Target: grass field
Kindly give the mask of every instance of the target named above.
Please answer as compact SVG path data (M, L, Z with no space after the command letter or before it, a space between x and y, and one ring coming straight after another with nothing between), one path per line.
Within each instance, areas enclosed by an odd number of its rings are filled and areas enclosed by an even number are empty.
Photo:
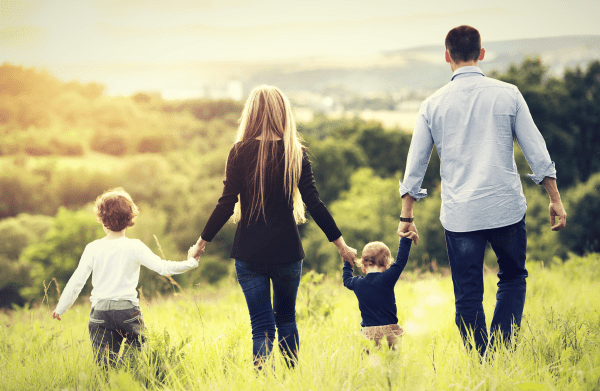
M574 257L566 263L549 268L539 264L529 264L528 291L522 330L512 352L502 348L482 362L464 349L454 322L452 283L449 276L404 274L396 289L399 320L405 331L401 349L395 352L383 351L368 356L361 354L364 344L359 333L360 314L355 296L343 287L338 275L320 281L320 276L308 272L303 278L297 303L297 310L301 342L299 366L292 370L287 369L278 351L272 357L272 363L260 374L252 369L250 322L242 293L232 278L218 288L209 286L167 297L141 302L149 332L149 341L139 360L130 368L113 369L107 372L92 364L92 353L87 331L89 303L76 305L64 315L61 322L51 320L54 298L50 295L50 307L45 303L37 308L15 310L0 314L0 390L168 389L173 390L396 390L599 390L600 383L600 255L594 254L584 258ZM489 324L495 300L495 274L487 273L484 304Z

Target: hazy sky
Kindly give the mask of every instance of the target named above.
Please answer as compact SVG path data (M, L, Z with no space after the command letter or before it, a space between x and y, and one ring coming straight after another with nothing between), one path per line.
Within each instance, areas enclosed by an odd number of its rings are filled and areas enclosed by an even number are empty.
M356 56L423 45L442 44L447 30L461 24L469 24L479 28L484 42L510 39L575 35L600 34L600 2L596 0L551 1L545 0L464 1L460 0L409 1L387 0L156 0L0 0L0 62L64 70L65 66L128 63L168 64L188 61L226 59L247 60L329 55Z

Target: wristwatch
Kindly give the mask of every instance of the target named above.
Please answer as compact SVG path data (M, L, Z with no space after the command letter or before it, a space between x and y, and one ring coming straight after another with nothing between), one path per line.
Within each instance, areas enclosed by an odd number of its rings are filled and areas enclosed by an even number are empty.
M400 217L400 221L402 222L406 222L410 223L413 222L414 218L414 216L409 218Z

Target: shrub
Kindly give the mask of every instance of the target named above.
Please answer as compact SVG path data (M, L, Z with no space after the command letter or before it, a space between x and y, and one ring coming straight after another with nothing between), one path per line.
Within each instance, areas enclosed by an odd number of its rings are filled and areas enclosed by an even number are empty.
M568 216L566 228L560 231L560 241L572 251L578 254L582 254L590 252L600 252L600 217L600 173L596 173L590 177L588 181L568 190L564 202Z
M171 138L166 135L153 135L143 136L139 141L137 145L137 152L142 153L160 153L164 152L168 150L172 147L173 142L172 138Z
M13 135L9 134L4 134L0 139L0 156L9 155L13 155L19 153L21 149L21 146L18 138ZM0 128L0 134L2 134L2 128Z
M49 206L48 204L52 205L52 200L49 201L45 191L45 181L43 176L32 172L24 168L14 165L5 166L0 169L0 218L16 216L20 213L26 212L31 213L44 213L48 212Z
M0 268L2 269L2 273L0 273L0 308L10 308L15 305L22 306L25 304L25 300L20 293L21 289L30 285L31 280L29 276L29 269L26 265L22 264L17 261L6 259L0 256Z
M200 261L199 269L200 269L198 273L201 279L211 284L215 284L225 278L229 275L229 266L227 262L220 259L209 257L202 257Z
M322 141L313 140L309 145L309 155L311 158L312 167L317 188L322 199L326 204L338 198L339 194L350 187L350 179L352 174L358 168L366 165L365 157L360 147L351 141L328 138ZM335 174L330 170L335 167Z
M77 140L58 138L51 138L50 144L53 148L56 153L60 155L67 156L79 156L83 155L84 151L81 141Z
M53 221L53 225L46 234L41 242L32 244L25 249L21 255L21 261L30 268L31 286L22 289L21 292L24 297L38 299L44 296L44 281L47 286L54 277L62 289L77 267L81 256L88 243L103 236L101 225L97 223L91 211L70 211L61 207ZM83 295L89 294L89 289L84 289Z
M40 241L51 226L53 220L48 216L20 214L16 217L8 218L0 220L0 257L10 260L17 260L24 249L30 244Z
M38 139L38 138L30 137L23 147L24 152L28 155L35 156L45 156L52 155L54 152L53 148L49 144L44 141Z
M56 197L58 205L69 207L81 207L86 204L93 201L103 192L108 189L119 185L119 173L114 173L108 174L96 171L90 171L84 168L77 169L67 169L57 170L52 173L52 180L49 187L52 194Z
M527 236L527 259L531 261L542 261L548 264L552 262L555 257L562 258L566 258L568 247L560 242L558 233L551 230L548 208L549 204L549 198L542 186L524 186L524 192L527 202L526 222Z
M90 148L95 151L115 156L124 156L128 149L128 147L126 140L122 135L115 133L109 133L102 131L96 131L93 136L90 142Z

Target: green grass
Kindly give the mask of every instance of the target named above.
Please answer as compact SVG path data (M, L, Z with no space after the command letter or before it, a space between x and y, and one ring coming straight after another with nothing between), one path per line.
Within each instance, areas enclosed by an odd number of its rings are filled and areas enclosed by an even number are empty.
M250 322L243 296L238 286L231 280L219 288L210 287L141 303L149 330L149 341L146 349L134 367L105 371L92 364L92 351L87 333L88 303L75 306L64 315L62 322L51 320L52 305L0 313L0 390L162 389L179 390L352 390L356 389L451 390L600 390L600 270L600 255L594 254L584 258L575 257L565 264L549 268L529 263L528 293L521 333L512 352L502 348L482 363L477 356L464 349L455 325L451 277L438 275L418 276L407 273L397 286L396 293L400 323L406 332L398 352L381 351L369 356L360 353L365 345L359 334L360 315L354 294L342 287L339 276L321 281L313 274L304 275L297 302L298 320L301 340L300 363L296 369L289 371L276 351L265 371L257 374L252 368ZM485 276L486 290L484 302L489 324L495 300L495 275L490 273Z

